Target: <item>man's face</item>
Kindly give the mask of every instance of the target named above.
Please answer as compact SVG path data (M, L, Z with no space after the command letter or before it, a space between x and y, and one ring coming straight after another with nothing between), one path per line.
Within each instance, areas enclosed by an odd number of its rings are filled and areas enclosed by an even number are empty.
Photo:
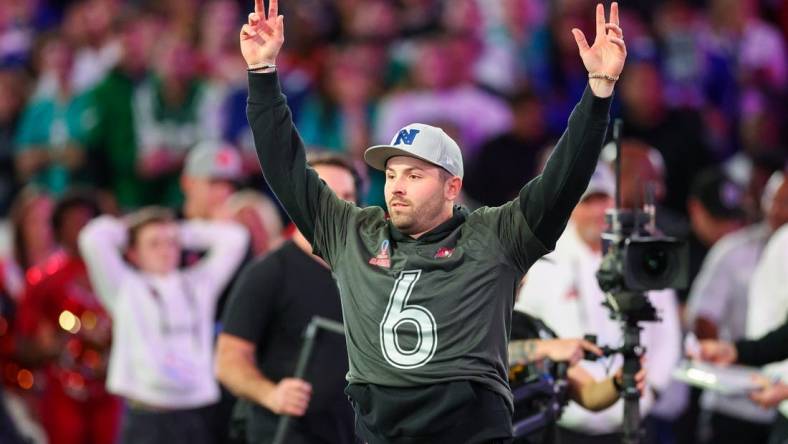
M233 185L226 181L215 180L206 178L200 178L184 176L181 183L182 189L185 195L184 212L187 218L211 218L215 210L221 207L234 191Z
M340 198L346 201L354 203L357 201L357 192L353 176L347 169L337 166L324 164L315 166L314 169L318 175L335 194Z
M783 181L782 185L776 191L766 216L766 218L770 226L775 230L788 222L788 179Z
M129 250L129 256L133 263L144 272L155 274L167 274L177 269L179 263L181 250L179 232L177 224L173 222L153 222L142 227L137 234L136 240Z
M447 185L448 174L438 167L419 159L403 156L396 156L388 160L386 166L386 179L384 193L391 221L397 229L407 234L415 234L424 232L437 225L442 214L448 202L456 197Z
M583 241L587 244L592 245L598 245L601 241L601 236L606 227L605 212L614 206L614 199L606 194L599 193L590 195L581 201L575 208L571 216L571 219Z

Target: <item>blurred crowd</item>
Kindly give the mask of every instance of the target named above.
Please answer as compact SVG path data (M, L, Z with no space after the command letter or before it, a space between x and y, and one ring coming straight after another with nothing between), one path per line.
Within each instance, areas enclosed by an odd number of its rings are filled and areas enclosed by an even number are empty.
M112 345L112 310L94 293L78 243L81 228L102 214L119 217L152 205L171 209L174 220L234 221L247 229L249 244L242 264L278 248L293 231L262 178L246 116L247 72L238 47L238 32L253 4L242 0L3 0L0 4L0 219L4 219L0 256L0 371L10 425L0 419L0 443L14 432L39 442L110 443L118 433L123 403L107 392L104 383ZM539 171L588 82L570 28L593 29L593 0L287 0L279 8L287 18L285 46L276 67L301 137L315 151L342 154L359 170L359 200L365 205L383 205L383 175L363 166L364 148L389 141L401 127L413 121L440 126L460 144L465 162L464 203L472 208L508 202ZM788 187L782 177L787 156L788 2L777 0L638 0L623 2L621 23L628 46L628 61L617 87L612 116L623 118L622 203L630 208L654 205L660 232L689 240L691 287L660 296L668 333L656 333L666 351L666 373L681 353L680 333L694 330L698 337L733 340L767 332L745 324L748 319L785 319L788 307L747 308L759 300L748 297L764 248L788 218ZM651 426L655 442L721 442L721 434L759 440L776 414L739 398L740 406L672 384L662 375ZM574 252L595 256L603 212L613 204L608 180L581 202L567 231L578 230L557 247L572 271ZM565 419L565 427L592 435L616 430L620 423L588 429L582 414ZM527 284L516 307L541 318L550 316L528 301ZM559 299L576 298L586 283L571 281ZM198 264L205 251L184 252L181 265ZM601 332L552 327L561 336ZM611 163L616 152L606 147L601 161ZM217 295L216 319L226 298ZM590 321L585 330L607 328ZM78 405L73 411L53 405Z

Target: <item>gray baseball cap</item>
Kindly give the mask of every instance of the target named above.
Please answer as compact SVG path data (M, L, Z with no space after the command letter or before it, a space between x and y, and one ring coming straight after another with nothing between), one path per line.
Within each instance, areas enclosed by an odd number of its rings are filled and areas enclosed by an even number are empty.
M229 145L219 141L202 141L190 150L185 161L183 173L185 176L192 177L209 179L233 181L241 179L243 175L242 161L237 149Z
M376 169L384 171L388 160L392 157L399 156L405 156L417 158L443 168L451 174L462 178L464 173L462 157L459 145L441 129L433 126L418 123L414 123L404 127L393 137L391 144L372 146L365 151L364 158L367 164Z

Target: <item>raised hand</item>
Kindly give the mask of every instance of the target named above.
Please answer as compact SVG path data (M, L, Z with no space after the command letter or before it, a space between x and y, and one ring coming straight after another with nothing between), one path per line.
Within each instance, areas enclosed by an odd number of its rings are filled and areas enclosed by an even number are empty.
M596 35L592 46L589 45L581 29L573 28L572 32L578 47L581 58L589 74L608 76L617 80L623 69L627 52L622 30L619 25L619 8L617 2L612 2L610 9L610 22L605 22L605 12L602 3L596 5ZM592 79L590 83L595 95L605 97L611 95L614 81L603 79Z
M274 65L278 54L284 42L284 17L278 14L278 0L270 0L268 13L266 18L264 11L263 0L255 0L255 11L249 14L247 24L243 25L240 35L240 45L242 54L248 66L253 66L266 64Z

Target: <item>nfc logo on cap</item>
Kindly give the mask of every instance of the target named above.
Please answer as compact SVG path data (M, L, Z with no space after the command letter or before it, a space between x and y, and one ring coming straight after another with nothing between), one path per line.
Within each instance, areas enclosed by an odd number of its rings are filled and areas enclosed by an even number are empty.
M393 145L399 145L404 142L407 145L412 145L416 135L421 131L417 129L402 129L399 133Z

